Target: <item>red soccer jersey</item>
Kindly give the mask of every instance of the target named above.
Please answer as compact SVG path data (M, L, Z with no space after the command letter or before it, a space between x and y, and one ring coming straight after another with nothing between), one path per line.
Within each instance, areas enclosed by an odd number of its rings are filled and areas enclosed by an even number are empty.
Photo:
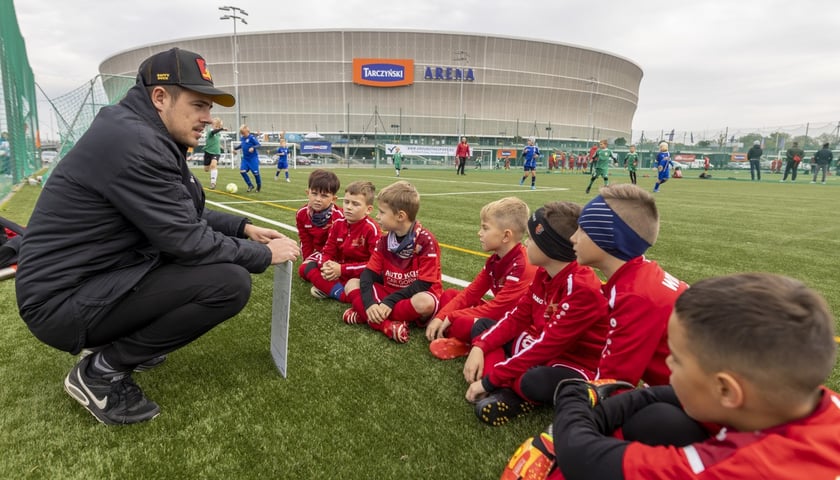
M823 398L814 412L805 418L764 430L753 432L724 432L701 443L697 443L684 447L654 447L635 442L628 445L623 458L624 479L669 480L680 479L713 480L758 478L783 480L816 479L832 480L840 477L840 396L823 386Z
M403 258L393 253L388 250L388 235L382 235L377 242L373 253L366 267L381 277L387 295L407 287L418 280L429 282L431 286L428 291L439 298L442 293L442 278L440 258L440 247L434 236L417 221L415 225L415 246L412 254L407 258Z
M324 226L318 227L313 224L309 209L306 205L299 209L296 214L296 224L301 245L302 255L302 259L308 259L312 254L321 252L326 244L330 229L336 220L345 218L343 212L338 206L331 204L330 208L332 209L330 218Z
M619 379L635 384L641 379L649 385L669 384L670 371L665 362L670 350L667 345L667 323L677 298L688 286L663 270L657 263L640 256L630 260L617 270L602 288L610 307L608 315L609 327L598 370L598 379Z
M538 268L528 263L526 247L519 243L502 258L495 254L488 258L483 268L470 284L453 299L443 307L437 316L443 318L456 313L460 316L467 316L474 319L484 317L496 320L501 318L516 305L521 297L526 294ZM482 302L482 298L489 289L495 297L489 302Z
M562 364L581 371L590 378L597 369L607 330L606 318L607 308L606 300L600 291L601 283L594 271L573 261L551 279L543 268L539 268L527 295L523 296L512 312L473 341L473 345L482 349L485 353L503 347L506 343L515 340L522 345L515 345L513 356L494 365L485 367L490 383L498 387L509 386L532 366Z
M361 220L351 224L344 217L335 221L329 231L327 242L323 249L320 264L330 260L341 264L341 275L342 279L351 278L359 278L374 250L381 233L378 224L367 215Z

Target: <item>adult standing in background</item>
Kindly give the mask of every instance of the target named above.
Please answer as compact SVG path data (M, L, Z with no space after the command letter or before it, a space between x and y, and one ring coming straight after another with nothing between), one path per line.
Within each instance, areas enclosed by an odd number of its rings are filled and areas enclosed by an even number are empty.
M761 181L760 160L763 154L763 149L761 148L759 140L755 140L752 147L750 149L747 154L747 158L750 164L750 173L752 181Z
M467 142L467 137L461 137L460 142L456 147L455 155L458 160L456 174L465 175L464 170L467 158L470 156L470 148Z
M103 424L130 424L152 419L161 412L157 404L147 398L131 376L132 371L147 369L160 363L167 354L188 344L244 308L251 294L251 273L260 273L270 265L294 260L301 254L297 242L274 230L253 225L246 218L206 209L204 192L198 179L190 172L185 156L188 147L196 147L206 125L210 124L213 102L229 108L236 102L233 96L215 88L204 59L195 53L175 48L149 57L140 66L136 83L118 104L102 108L87 131L56 167L37 201L20 248L16 290L20 316L39 341L75 355L86 349L96 350L78 361L64 380L65 390Z
M799 147L798 142L793 142L791 147L786 152L786 163L783 178L779 183L784 183L787 179L789 174L791 174L791 183L796 181L798 167L804 155L804 151Z
M826 183L827 172L830 164L833 159L833 155L829 147L829 143L825 142L822 146L822 149L816 152L814 157L816 164L813 174L812 184L816 182L819 171L822 171L822 184Z

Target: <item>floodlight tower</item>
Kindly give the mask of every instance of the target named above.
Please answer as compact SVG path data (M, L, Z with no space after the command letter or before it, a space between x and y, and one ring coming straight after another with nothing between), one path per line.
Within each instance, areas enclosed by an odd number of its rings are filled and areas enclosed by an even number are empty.
M229 19L233 21L233 29L232 46L233 44L234 95L236 99L235 108L236 106L236 123L235 128L239 129L239 125L243 122L241 114L241 103L239 93L238 49L237 26L237 21L247 26L247 22L244 17L248 16L247 12L240 8L235 6L222 6L218 9L225 12L230 12L220 17L220 20L227 20Z

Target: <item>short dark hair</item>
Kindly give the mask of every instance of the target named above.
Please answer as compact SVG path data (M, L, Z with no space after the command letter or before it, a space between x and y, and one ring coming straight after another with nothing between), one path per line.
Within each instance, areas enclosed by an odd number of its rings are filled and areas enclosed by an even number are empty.
M759 389L769 402L783 404L810 394L824 382L833 369L837 352L837 346L834 337L834 321L824 298L798 280L780 275L765 273L741 273L703 280L694 284L677 299L674 311L689 340L689 349L707 372L732 371L746 378Z
M154 85L150 86L145 86L147 92L150 97L154 89L157 87L163 88L172 98L173 100L177 100L181 94L183 92L184 88L178 85Z
M553 231L568 241L578 228L578 221L582 208L581 206L575 203L557 201L544 204L544 215L547 222Z
M340 181L334 172L322 169L316 169L311 172L308 179L308 187L310 191L325 193L335 195L338 191L340 187Z

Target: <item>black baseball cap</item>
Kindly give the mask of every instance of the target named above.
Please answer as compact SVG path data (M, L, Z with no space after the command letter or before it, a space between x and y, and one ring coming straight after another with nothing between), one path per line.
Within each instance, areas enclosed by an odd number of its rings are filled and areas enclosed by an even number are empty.
M176 48L156 54L146 59L141 65L138 72L138 78L145 86L166 85L177 85L192 91L211 96L214 102L225 107L232 107L236 101L233 95L215 88L211 75L207 67L205 59L196 53Z

